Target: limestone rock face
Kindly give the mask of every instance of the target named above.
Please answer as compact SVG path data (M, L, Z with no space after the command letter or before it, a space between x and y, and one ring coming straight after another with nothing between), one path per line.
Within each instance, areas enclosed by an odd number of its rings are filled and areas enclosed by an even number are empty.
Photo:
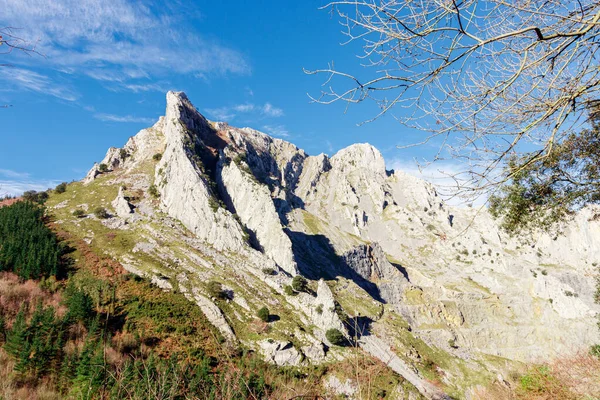
M264 252L289 274L295 276L298 272L293 253L290 239L283 231L280 220L269 191L265 185L259 183L251 173L243 171L242 167L248 168L244 161L238 161L242 166L231 160L228 164L220 163L220 181L223 190L240 220L255 234L257 242Z
M195 109L184 94L169 92L167 96L167 106L164 132L166 144L165 150L157 166L155 180L160 196L162 208L171 216L179 220L197 236L211 244L218 250L238 251L245 246L241 227L227 210L219 206L215 190L211 188L206 166L197 154L197 149L206 148L201 136L211 129L208 122Z
M124 149L130 158L128 161L134 164L139 164L140 161L151 159L156 154L160 154L164 149L164 139L165 117L160 117L158 121L151 128L143 129L134 136L129 139L124 147Z
M97 176L101 174L98 163L94 163L93 167L90 169L83 180L83 184L88 184L94 180Z
M378 243L375 242L369 245L360 245L355 247L344 254L342 258L347 265L361 277L366 280L376 282L379 296L388 303L396 304L402 301L402 297L405 289L411 286L409 281L399 267L392 265L386 258L384 251Z
M280 366L300 366L303 360L303 355L295 348L291 342L271 340L265 340L260 342L259 343L260 349L264 356L266 361L269 361Z
M317 296L314 302L317 306L309 311L314 324L324 331L331 329L337 329L342 332L346 332L346 329L340 318L335 310L336 304L334 296L330 289L325 281L321 279L318 283Z
M160 271L178 276L190 274L190 280L177 278L182 287L211 279L226 281L236 291L248 291L233 300L240 308L227 316L196 287L184 289L226 338L236 338L227 320L247 323L259 303L283 308L308 328L305 340L294 339L310 361L328 359L335 349L325 354L323 333L332 328L348 333L337 312L348 287L355 291L346 302L369 300L362 304L349 304L352 309L372 311L369 332L356 343L406 378L430 398L442 398L393 348L395 326L388 326L392 314L406 323L406 332L433 347L464 359L493 355L519 361L542 360L589 347L600 340L596 320L600 307L594 303L595 278L600 260L600 208L590 207L580 211L559 236L508 237L486 210L448 206L432 185L400 171L387 171L382 154L370 144L355 144L332 155L310 156L292 144L251 129L209 122L198 112L183 93L168 92L166 113L155 125L130 138L123 148L110 148L103 161L111 170L101 185L126 183L142 194L132 217L130 205L121 190L112 205L121 220L129 217L126 229L159 224L166 229L181 229L176 237L163 237L162 229L148 228L157 243L184 243L192 248L175 255L157 245L146 249L164 264ZM302 363L302 353L285 341L263 341L257 345L269 360L284 366ZM297 273L318 281L316 294L285 295L284 288ZM89 184L101 173L96 163L83 181ZM145 265L125 260L131 270L142 272ZM160 197L149 196L149 186L154 185ZM265 273L278 267L287 273ZM253 304L255 295L262 298Z

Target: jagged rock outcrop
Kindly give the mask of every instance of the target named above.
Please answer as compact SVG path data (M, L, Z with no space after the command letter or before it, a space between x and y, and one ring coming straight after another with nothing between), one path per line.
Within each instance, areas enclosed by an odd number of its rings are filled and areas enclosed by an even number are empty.
M332 155L309 156L292 144L248 128L238 129L223 123L210 123L198 112L183 93L168 92L166 114L156 124L132 137L122 149L110 148L102 162L108 165L110 179L102 179L101 185L125 184L135 194L130 203L121 189L112 204L118 217L109 223L128 223L123 228L144 232L123 265L135 273L149 275L163 288L177 287L199 305L210 321L231 341L236 340L232 327L251 324L259 304L283 310L281 315L299 325L292 335L289 320L268 325L291 340L244 340L280 366L334 359L344 351L332 346L326 351L325 331L336 328L351 338L356 333L342 322L342 299L349 305L350 321L361 324L358 346L406 378L427 398L446 398L419 374L407 355L394 352L403 335L423 342L452 358L487 360L489 355L520 361L538 361L589 347L600 340L596 320L600 307L594 303L595 278L600 260L600 209L591 207L581 210L572 222L563 224L563 235L540 234L534 237L508 237L486 210L449 206L440 198L433 185L399 171L386 171L383 155L370 144L355 144ZM199 289L209 280L223 282L235 296L224 312ZM298 273L318 281L316 293L287 294L284 289ZM101 173L96 163L83 181L89 185ZM135 260L142 252L152 257Z
M228 200L243 224L254 234L261 249L285 271L293 276L299 274L293 253L291 241L282 228L279 217L268 189L264 184L259 183L251 173L243 170L248 167L243 160L233 161L226 163L221 162L219 166L220 183L223 191L226 195Z
M93 167L89 170L82 182L85 184L88 184L94 180L97 176L101 174L98 163L94 163Z
M411 286L404 273L400 270L401 266L394 266L388 261L382 247L377 243L357 245L342 256L343 262L363 279L376 283L379 296L385 301L389 303L396 304L402 301L402 297L406 288Z
M197 153L196 148L205 148L202 138L203 132L211 129L207 120L199 114L183 93L169 92L167 96L167 107L164 132L166 145L163 155L157 165L155 180L160 196L161 207L171 216L179 220L198 237L205 240L219 250L238 251L244 247L245 242L242 229L229 211L219 205L216 191L211 186L211 178L207 174L207 168Z
M224 316L221 310L209 299L203 295L197 290L193 290L193 298L202 311L210 322L218 329L225 339L231 342L237 342L237 339L233 331Z
M127 200L124 195L123 187L120 187L117 197L113 200L112 205L116 213L116 215L124 219L129 218L133 212L132 206Z
M312 320L314 324L324 331L331 329L337 329L342 332L346 332L346 329L344 325L336 311L336 302L333 294L325 281L322 278L318 283L316 299L314 301L315 307L309 311Z
M266 360L280 366L300 366L304 357L293 345L291 342L279 341L269 339L259 342L260 350Z

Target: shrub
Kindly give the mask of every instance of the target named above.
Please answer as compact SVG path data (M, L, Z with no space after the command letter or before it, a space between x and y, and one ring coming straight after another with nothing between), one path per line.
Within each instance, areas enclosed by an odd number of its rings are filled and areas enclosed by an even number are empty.
M72 214L74 217L81 218L85 216L87 214L81 209L75 209Z
M592 345L590 349L590 354L593 356L600 358L600 345Z
M39 192L32 190L24 192L23 197L24 200L36 203L42 204L49 198L48 193L44 192Z
M270 314L269 313L269 309L266 307L262 307L262 308L258 310L257 315L258 318L264 322L269 322L269 318Z
M108 167L105 163L101 163L98 168L98 170L102 173L108 172Z
M160 197L160 193L158 191L157 187L153 184L149 187L148 192L152 197L156 198Z
M79 321L84 323L90 321L95 314L93 306L93 300L88 294L79 289L73 284L70 281L64 293L65 297L64 302L68 309L67 315L67 319L75 322Z
M276 275L276 271L272 268L263 268L262 271L264 274L269 275Z
M226 295L224 291L220 282L214 281L209 281L207 285L207 289L210 296L217 299L221 299L221 300L226 298Z
M303 277L299 275L298 275L293 278L292 283L292 287L295 291L300 292L306 292L308 289L308 284L307 280Z
M120 149L120 155L121 159L124 159L128 157L129 156L128 152L124 149Z
M289 296L293 296L297 294L296 293L290 285L286 285L284 288L284 290L285 294Z
M332 344L334 345L341 346L345 344L346 340L344 336L340 330L335 328L330 328L332 329L327 330L325 335L327 340Z
M153 158L154 161L160 161L162 158L162 153L158 153L154 154L152 158Z
M315 309L318 314L322 314L323 312L323 304L319 304L316 308L317 309Z
M98 207L94 210L94 214L97 218L101 219L105 219L109 218L109 215L107 211L104 207Z
M55 191L56 193L60 194L66 192L67 187L67 183L65 182L63 182L56 186Z

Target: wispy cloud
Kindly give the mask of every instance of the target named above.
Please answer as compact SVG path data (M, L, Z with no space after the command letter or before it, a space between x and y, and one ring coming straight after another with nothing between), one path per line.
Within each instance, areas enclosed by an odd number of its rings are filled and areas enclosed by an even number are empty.
M231 108L225 107L219 107L221 108L216 108L206 109L206 112L214 119L220 121L230 121L234 118L236 114L232 112Z
M45 75L23 68L5 68L0 76L0 80L4 81L6 85L27 90L50 95L68 101L74 101L78 99L79 95L67 85L63 85Z
M457 182L455 178L460 182L465 171L465 166L459 162L445 161L440 161L433 163L420 165L414 160L408 160L397 158L393 158L386 163L387 168L403 172L432 183L437 188L440 195L446 199L450 204L457 205L464 205L469 202L475 205L481 205L485 203L487 199L484 195L476 199L464 199L456 196L457 186Z
M290 132L286 129L284 125L265 125L264 127L263 125L263 130L267 133L272 136L284 138L287 138L291 136Z
M209 109L206 110L211 117L221 121L230 121L241 115L245 115L253 113L260 117L268 117L275 118L284 116L284 111L280 108L273 106L271 103L267 102L262 105L258 105L253 103L247 103L239 104L228 107L224 107Z
M21 196L24 192L29 190L44 191L50 188L56 187L60 182L56 180L0 180L0 196L10 195L15 196Z
M165 93L170 89L165 85L157 83L151 83L133 84L123 83L118 86L112 87L108 89L115 91L130 91L135 93L146 92L158 92Z
M267 102L262 108L262 113L268 116L273 117L280 117L284 115L283 110L279 108L275 107L271 104Z
M2 176L8 178L13 178L22 179L27 178L31 175L30 174L25 172L19 172L8 169L1 169L0 167L0 176Z
M110 122L127 123L140 123L151 124L155 122L154 118L139 117L128 115L123 116L111 114L101 113L94 114L94 118L98 119L102 121Z
M201 24L194 24L201 14L194 3L187 3L185 16L172 6L156 1L141 2L130 0L99 1L95 0L28 0L1 0L0 26L13 26L24 27L17 32L22 37L35 44L38 51L46 56L45 61L52 68L86 75L101 81L120 83L126 82L125 88L142 91L141 83L131 81L175 74L203 76L218 74L249 74L251 70L245 56L238 50L203 36L196 28ZM20 63L27 64L31 60L18 52L10 55ZM63 92L49 93L56 96Z
M325 143L327 147L328 152L331 154L335 153L334 152L334 149L332 144L331 141L327 140L326 139Z

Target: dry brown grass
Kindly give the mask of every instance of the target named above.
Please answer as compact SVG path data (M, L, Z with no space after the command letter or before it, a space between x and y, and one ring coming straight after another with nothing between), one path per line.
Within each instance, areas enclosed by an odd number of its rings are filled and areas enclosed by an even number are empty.
M33 400L58 400L63 397L59 393L52 389L52 384L44 380L32 382L21 382L18 376L13 372L14 362L0 347L0 399L5 400L20 400L24 399Z
M474 390L472 398L477 400L589 400L600 398L600 359L585 352L581 352L571 356L557 359L548 364L531 366L524 375L516 377L510 382L502 383L496 382L484 388L478 388Z
M0 308L8 321L12 321L23 305L27 306L26 310L28 313L32 312L36 305L40 302L45 306L51 306L55 308L57 315L62 316L66 310L61 304L61 296L57 293L51 293L42 289L36 282L31 280L21 281L16 274L8 272L0 272Z
M248 329L252 332L253 332L260 335L261 334L265 334L271 331L271 327L268 323L258 319L255 319L249 323Z

